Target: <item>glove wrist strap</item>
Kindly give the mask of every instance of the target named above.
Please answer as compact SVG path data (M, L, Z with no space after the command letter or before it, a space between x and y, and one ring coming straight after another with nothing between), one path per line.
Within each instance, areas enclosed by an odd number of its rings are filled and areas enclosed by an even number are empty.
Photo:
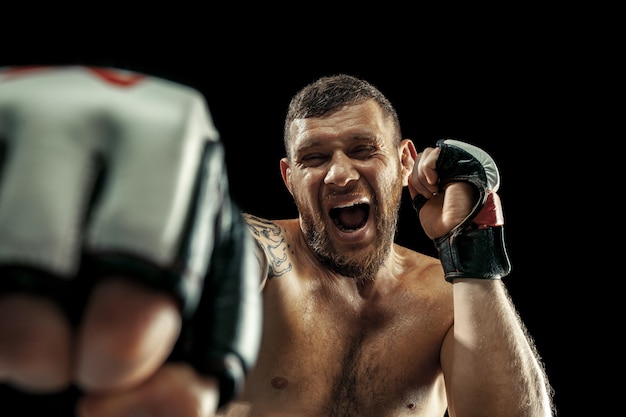
M451 282L457 278L494 279L499 279L509 274L511 268L504 241L504 231L502 226L490 227L477 227L473 224L470 226L434 240L444 271L446 281Z

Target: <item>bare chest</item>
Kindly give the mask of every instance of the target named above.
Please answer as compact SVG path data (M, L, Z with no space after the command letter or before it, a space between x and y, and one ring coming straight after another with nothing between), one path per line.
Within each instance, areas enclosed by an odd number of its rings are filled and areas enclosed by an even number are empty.
M270 295L265 299L264 336L258 364L248 383L248 398L254 403L277 404L291 410L292 415L333 417L368 416L418 416L433 403L432 398L441 398L441 376L438 356L442 338L450 324L449 314L436 305L442 301L413 294L389 294L387 300L379 299L353 301L346 296L301 292L291 294L280 292Z

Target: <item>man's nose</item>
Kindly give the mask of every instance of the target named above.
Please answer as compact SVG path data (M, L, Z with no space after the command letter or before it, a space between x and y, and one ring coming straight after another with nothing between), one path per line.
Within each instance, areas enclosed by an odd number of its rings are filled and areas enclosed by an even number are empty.
M346 186L349 182L358 180L359 174L353 165L351 159L342 153L334 154L330 162L328 171L324 180L325 184L333 184L341 187Z

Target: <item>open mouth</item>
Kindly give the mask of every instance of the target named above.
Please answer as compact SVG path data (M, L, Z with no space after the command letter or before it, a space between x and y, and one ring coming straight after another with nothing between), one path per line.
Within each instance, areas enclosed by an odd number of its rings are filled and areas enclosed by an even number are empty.
M357 230L365 226L369 215L370 206L367 204L360 203L345 207L338 207L331 209L329 215L333 222L340 230L348 232Z

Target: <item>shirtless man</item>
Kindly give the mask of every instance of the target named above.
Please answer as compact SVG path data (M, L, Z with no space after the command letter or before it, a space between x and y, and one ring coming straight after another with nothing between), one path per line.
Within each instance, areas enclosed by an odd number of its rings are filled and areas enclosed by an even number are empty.
M300 218L284 220L267 220L248 215L247 220L263 254L258 255L267 273L263 282L264 328L259 360L247 380L243 397L222 415L264 417L358 417L443 416L447 409L450 416L551 416L550 388L532 342L511 303L500 277L509 273L505 250L492 239L470 238L466 243L479 246L474 256L483 256L499 263L494 270L443 273L441 261L393 243L402 189L408 185L412 197L426 197L418 216L427 235L433 239L445 236L465 219L475 202L469 182L452 182L442 191L436 163L442 148L427 148L418 154L412 141L402 138L396 112L386 98L370 84L346 75L321 79L303 89L293 98L285 121L284 139L287 156L280 161L281 176L295 201ZM482 214L489 210L502 221L496 193L493 207L483 207ZM497 175L494 164L486 168Z
M262 326L250 315L256 311L252 293L238 292L253 308L241 309L247 319L240 323L234 314L217 315L230 337L241 363L231 358L214 369L197 360L214 347L193 339L185 341L193 349L165 360L187 316L178 311L193 299L194 291L172 297L172 288L151 288L142 281L102 280L87 301L79 328L69 327L45 298L14 300L9 288L0 299L0 380L31 392L40 392L75 382L84 394L75 411L81 417L356 417L443 416L446 412L452 417L547 417L553 415L551 388L532 341L511 302L501 278L510 272L502 231L503 219L497 195L499 180L495 162L480 149L459 141L442 141L418 152L411 140L402 138L396 111L381 92L363 80L344 75L318 79L293 97L285 122L285 157L280 162L281 175L298 208L299 218L272 221L246 214L247 225L257 244L258 269L248 266L244 281L254 274L254 293L262 295ZM50 96L54 111L67 118L68 133L83 125L72 112L64 114L62 104L86 108L73 100L81 97L96 108L125 109L116 113L138 136L160 135L163 129L154 129L149 111L157 110L158 122L170 123L164 115L179 114L171 108L172 100L186 98L189 91L157 80L146 80L143 106L135 106L116 89L130 87L143 78L97 70L95 74L116 85L95 102L86 87L94 83L80 71L78 84L41 83L34 90L68 88L66 100L47 93L34 102L45 106ZM116 161L129 169L143 164L156 169L117 172L124 185L143 178L140 190L153 216L154 200L162 197L168 175L152 186L152 177L177 160L166 157L188 148L175 145L163 155L142 139L127 145ZM400 199L407 186L425 233L436 243L440 260L394 244ZM124 233L133 225L144 225L147 216L124 217L134 213L136 193L120 186L111 193L118 204L107 219L133 220L115 224ZM157 222L145 228L148 234L120 236L106 228L91 230L92 236L111 239L126 252L137 239L149 256L158 260L147 239L163 227ZM5 175L4 192L11 191L11 199L1 199L0 215L22 217L19 184ZM55 328L43 325L47 338L14 326L14 319L30 316L54 319ZM5 220L0 235L2 249L24 230ZM174 175L198 162L197 153L191 151L173 171ZM25 98L7 82L0 108L16 109L6 91L17 91L17 101ZM43 250L24 259L31 263L51 258L46 267L60 260ZM10 265L25 250L0 252L0 264ZM204 330L207 309L199 309L191 326ZM67 141L65 151L80 151L76 141ZM57 194L45 194L50 203L63 205ZM98 240L86 242L88 252L98 248ZM66 209L52 212L68 221ZM38 115L9 119L16 124ZM65 178L78 181L81 171ZM230 369L231 379L217 378ZM66 180L58 188L72 191ZM168 191L186 195L190 189ZM34 309L45 306L43 316ZM168 100L159 101L164 90ZM199 227L205 226L195 212Z

